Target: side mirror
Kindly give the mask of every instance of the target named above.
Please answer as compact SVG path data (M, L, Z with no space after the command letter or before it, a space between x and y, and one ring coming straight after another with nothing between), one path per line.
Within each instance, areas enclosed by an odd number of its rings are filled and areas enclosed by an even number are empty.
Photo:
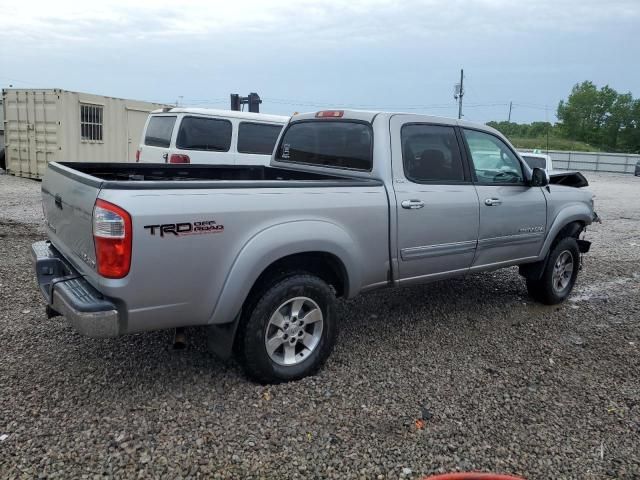
M550 181L549 176L546 170L541 168L533 168L530 185L534 187L544 187L549 185Z

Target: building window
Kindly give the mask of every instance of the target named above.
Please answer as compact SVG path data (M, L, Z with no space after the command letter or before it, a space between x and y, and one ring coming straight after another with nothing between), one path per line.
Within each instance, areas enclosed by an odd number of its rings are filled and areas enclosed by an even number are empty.
M86 104L80 104L80 111L81 141L94 141L103 142L103 106Z

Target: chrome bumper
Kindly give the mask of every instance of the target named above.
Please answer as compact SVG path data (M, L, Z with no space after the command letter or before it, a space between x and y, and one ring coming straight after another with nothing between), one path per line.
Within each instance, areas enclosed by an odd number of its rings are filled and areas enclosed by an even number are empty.
M49 242L41 241L32 244L32 252L35 271L40 290L47 303L47 312L49 316L64 315L75 330L84 335L97 338L116 337L120 332L120 320L117 308L114 303L106 299L83 278Z

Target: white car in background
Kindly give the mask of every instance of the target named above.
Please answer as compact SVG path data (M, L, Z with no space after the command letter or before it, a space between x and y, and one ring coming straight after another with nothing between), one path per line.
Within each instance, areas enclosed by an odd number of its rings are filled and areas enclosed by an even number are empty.
M531 169L536 168L540 168L544 169L548 172L553 172L552 160L550 156L546 154L523 152L519 152L521 157L527 164Z
M136 157L136 161L142 163L152 163L248 165L269 165L271 155L282 128L288 122L289 117L237 111L196 108L176 108L159 109L151 112L147 120Z

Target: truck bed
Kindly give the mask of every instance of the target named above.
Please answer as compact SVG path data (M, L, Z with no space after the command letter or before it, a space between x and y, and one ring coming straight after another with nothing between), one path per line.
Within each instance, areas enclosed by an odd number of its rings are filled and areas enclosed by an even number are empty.
M69 273L82 278L83 287L76 296L97 292L112 303L121 314L106 327L97 329L95 335L111 335L158 329L229 322L235 317L248 292L259 275L275 261L305 252L322 252L321 266L340 258L336 272L349 271L343 287L345 296L387 284L389 271L389 205L386 189L380 180L298 171L293 169L256 166L231 166L95 163L50 163L42 187L45 227L50 243L33 254L45 267L52 255L69 265ZM118 211L114 215L125 218L124 235L130 243L120 246L129 252L127 274L120 276L101 275L96 237L95 218L97 208L104 210L107 205ZM189 225L192 235L182 230Z
M50 168L85 184L101 188L130 189L205 188L254 188L363 186L382 185L381 180L357 178L346 176L330 175L298 170L264 166L176 164L98 163L60 162L49 164Z

